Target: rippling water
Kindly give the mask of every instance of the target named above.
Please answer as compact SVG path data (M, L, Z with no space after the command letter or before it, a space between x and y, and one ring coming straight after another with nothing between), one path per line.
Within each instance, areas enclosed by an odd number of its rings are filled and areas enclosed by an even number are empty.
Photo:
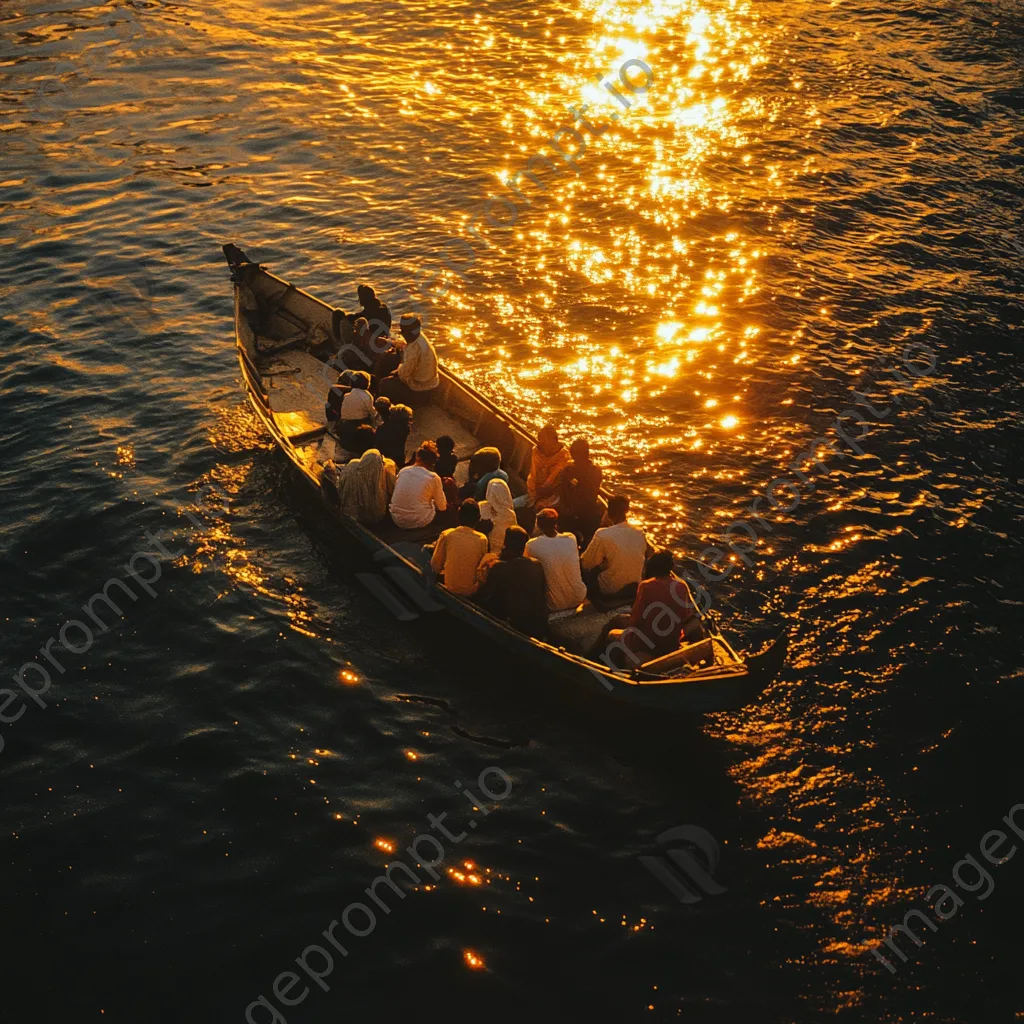
M178 555L81 656L61 652L46 701L3 729L5 903L12 1021L235 1021L383 868L389 854L444 811L462 826L471 810L455 786L495 764L513 779L512 793L446 861L442 881L403 900L286 1019L395 1021L402 1015L556 1020L1007 1021L1024 1013L1016 977L1024 861L993 868L994 892L963 907L890 975L868 952L1024 797L1016 745L1020 722L1020 390L1024 8L1015 0L980 2L456 2L40 4L0 10L3 395L2 513L4 662L14 674L136 552L156 551L148 530ZM650 723L574 701L434 619L411 628L392 623L345 572L358 554L330 531L244 406L232 345L230 288L218 247L227 240L331 302L353 304L355 283L371 280L396 309L416 301L445 360L527 421L590 436L610 482L630 494L653 536L694 558L706 554L857 396L888 412L823 466L798 500L762 501L757 550L710 590L727 629L752 648L785 622L794 631L792 662L758 707L693 723ZM636 861L661 830L699 823L722 842L722 895L679 906ZM646 62L655 80L625 111L597 82L630 58ZM584 101L596 130L573 169L547 143ZM502 184L536 153L553 155L511 218ZM432 298L402 289L439 276Z

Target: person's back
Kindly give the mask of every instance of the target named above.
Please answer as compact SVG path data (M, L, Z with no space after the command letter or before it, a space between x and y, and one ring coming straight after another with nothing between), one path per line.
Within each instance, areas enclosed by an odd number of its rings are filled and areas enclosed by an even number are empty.
M407 343L397 373L402 382L413 392L422 392L431 391L439 387L438 364L435 350L421 330L419 317L411 314L403 314L400 323L400 329Z
M477 570L488 548L487 538L474 528L480 519L479 509L475 501L465 500L459 510L459 525L442 533L435 545L430 564L435 573L443 576L444 587L456 594L467 597L478 590Z
M369 390L370 382L369 374L359 371L352 371L352 389L345 395L341 403L337 430L338 436L345 448L354 451L355 447L353 443L355 433L360 424L372 424L374 413L374 400Z
M383 458L378 450L371 448L341 468L338 474L337 485L341 511L365 524L373 524L379 522L387 512L388 502L394 487L396 477L395 464L389 459Z
M506 530L505 548L501 559L489 571L486 582L477 597L494 615L507 621L513 628L530 636L543 637L546 632L546 579L543 567L537 560L523 555L528 540L526 531L515 525Z
M512 495L507 483L499 479L492 479L487 487L486 498L480 505L481 517L492 524L489 536L489 552L500 555L503 551L506 533L509 528L516 525L517 519Z
M437 457L436 447L430 442L425 442L416 453L415 464L404 468L398 473L390 505L392 519L398 527L405 529L418 529L428 526L434 519L437 513L448 509L441 479L433 470Z
M551 508L547 508L538 513L537 524L543 535L531 539L526 546L526 555L539 561L544 568L548 611L555 612L576 608L586 597L587 591L581 575L578 547L574 535L558 533L558 512Z
M587 544L600 523L602 512L599 501L602 470L590 460L589 444L585 439L577 438L570 447L571 463L563 470L560 483L561 495L560 508L564 527L579 531Z
M555 428L548 423L538 432L538 443L531 455L531 463L527 481L528 499L524 499L516 504L527 503L537 508L556 507L561 499L560 491L561 475L570 462L569 452L559 440Z
M582 556L583 569L596 576L596 585L602 597L616 595L630 587L640 583L649 546L643 531L628 524L626 517L629 506L628 497L616 496L609 501L608 513L613 525L598 529Z
M439 456L435 471L442 477L454 477L458 461L455 451L455 440L448 435L441 435L436 440Z
M371 337L375 342L378 337L389 335L392 324L392 316L388 307L377 297L374 289L366 284L357 286L357 297L361 307L358 311L346 314L347 319L353 322L361 318L367 321Z
M413 411L407 406L398 404L389 407L387 416L375 432L374 443L382 455L393 460L400 469L406 463L405 449L411 430Z
M617 616L608 622L591 655L610 659L613 648L619 648L627 661L636 666L666 655L678 649L681 644L698 642L707 636L698 609L686 582L672 575L674 560L670 551L659 551L649 558L645 572L647 577L639 585L630 614ZM617 661L618 667L627 667Z

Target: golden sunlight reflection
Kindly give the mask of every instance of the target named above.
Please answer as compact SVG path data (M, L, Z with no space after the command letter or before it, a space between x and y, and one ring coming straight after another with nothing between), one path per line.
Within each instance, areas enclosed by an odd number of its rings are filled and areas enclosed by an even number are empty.
M501 112L502 142L495 149L492 195L508 195L508 182L531 155L552 152L544 143L565 119L566 106L588 105L587 120L600 130L590 133L576 173L550 173L541 192L521 178L529 197L509 231L496 231L488 238L514 266L522 289L503 288L498 278L488 290L446 273L445 321L451 366L536 427L552 416L547 392L557 392L560 428L572 435L585 433L607 466L627 458L634 466L661 450L713 453L725 433L738 430L746 388L736 376L759 363L761 325L748 309L761 289L759 266L765 250L758 236L746 234L731 211L748 198L752 180L767 173L759 168L723 174L724 161L742 166L758 126L768 115L749 83L754 70L768 61L770 42L752 2L738 0L716 7L694 0L580 0L580 37L559 40L561 72L524 88L523 102ZM601 82L616 82L622 61L633 58L645 61L654 75L649 90L632 94L626 111ZM644 417L643 439L632 428L633 417ZM574 322L563 317L570 305L581 311ZM460 217L463 238L468 238L469 214ZM721 412L711 421L700 413L713 407Z

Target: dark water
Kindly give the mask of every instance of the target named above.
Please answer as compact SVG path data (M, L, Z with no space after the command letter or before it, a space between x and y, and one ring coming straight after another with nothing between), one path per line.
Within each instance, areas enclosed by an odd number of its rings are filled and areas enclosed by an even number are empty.
M288 1022L430 1020L936 1021L975 1024L1020 1019L1024 855L993 868L991 892L963 865L960 909L889 972L868 951L940 884L1024 796L1021 768L1021 334L1024 9L1019 2L506 2L63 5L0 7L2 450L3 657L8 677L33 658L52 678L42 702L1 706L3 739L4 1021L239 1021L262 993ZM794 639L790 665L759 706L694 722L640 719L576 698L433 618L399 626L347 574L362 557L334 534L257 428L240 395L221 242L237 241L282 275L341 304L365 278L401 308L403 287L478 219L481 203L588 99L596 126L620 108L592 79L635 57L652 67L652 88L579 157L577 174L561 160L511 228L482 227L474 263L422 308L444 359L526 420L589 435L610 481L630 494L655 539L698 556L760 497L757 552L710 589L727 630L749 649L788 623ZM291 1008L272 985L410 841L441 813L461 842L362 939L347 934L333 974ZM678 824L700 824L721 842L724 893L682 906L638 862L659 832ZM813 437L826 435L857 389L873 404L862 428L796 492L769 488ZM134 593L89 641L68 620L128 564ZM512 790L486 817L459 793L491 765L510 776Z

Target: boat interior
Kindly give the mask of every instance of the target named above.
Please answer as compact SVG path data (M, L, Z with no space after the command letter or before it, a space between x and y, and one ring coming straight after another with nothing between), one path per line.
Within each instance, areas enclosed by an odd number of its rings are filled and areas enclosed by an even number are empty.
M309 475L319 483L327 459L339 465L357 456L342 447L324 415L328 389L336 382L340 370L329 362L342 343L335 329L335 310L321 301L260 268L237 278L236 317L239 344L279 431ZM535 439L501 410L441 367L441 383L433 403L416 408L406 453L414 451L422 441L447 434L455 440L458 463L455 479L461 486L468 478L469 457L484 445L499 448L513 495L522 495ZM550 631L563 648L581 656L593 647L610 617L629 610L629 604L616 608L598 607L587 601L577 613L551 620ZM642 676L653 679L708 665L734 666L741 660L723 638L716 636L642 665ZM433 525L420 531L398 529L389 519L368 527L377 537L411 561L424 565L423 545L436 540L441 528Z

